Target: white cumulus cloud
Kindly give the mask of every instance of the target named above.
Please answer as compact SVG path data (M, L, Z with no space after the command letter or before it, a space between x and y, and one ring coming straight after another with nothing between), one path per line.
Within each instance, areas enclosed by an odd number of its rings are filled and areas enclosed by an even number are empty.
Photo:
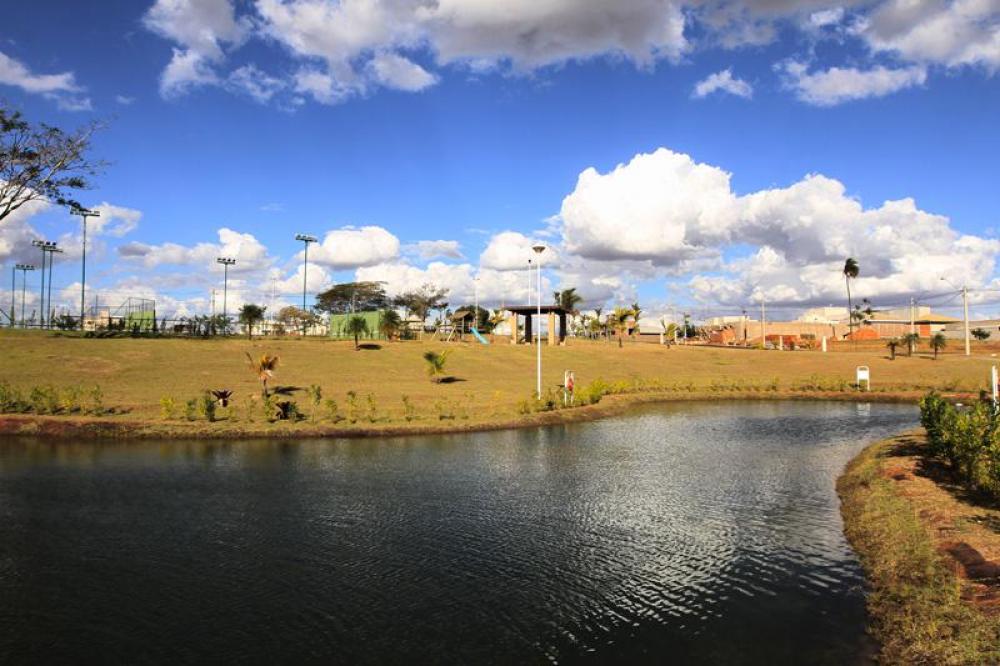
M396 258L400 251L400 243L397 237L382 227L376 226L365 226L361 227L345 227L327 232L320 243L310 248L309 255L310 260L322 265L335 269L354 268L373 265L389 261Z
M693 93L694 98L703 98L717 91L728 93L739 97L748 98L752 97L753 89L749 83L733 76L730 68L712 74L696 84Z
M895 69L888 68L880 65L867 69L832 67L824 71L809 72L806 63L789 61L780 65L778 69L784 75L786 87L794 91L799 100L818 106L832 106L850 101L874 97L882 97L906 88L923 85L927 77L926 69L921 66L912 66Z

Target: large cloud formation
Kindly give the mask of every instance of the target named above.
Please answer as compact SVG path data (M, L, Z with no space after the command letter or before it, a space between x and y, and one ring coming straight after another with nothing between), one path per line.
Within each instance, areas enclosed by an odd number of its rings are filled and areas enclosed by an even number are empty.
M729 174L717 167L695 162L691 157L662 148L650 154L642 154L604 174L588 168L580 176L574 191L564 199L561 211L562 241L566 252L594 262L617 262L628 271L628 262L647 263L663 273L681 268L694 257L729 257L711 271L698 271L689 284L698 298L709 303L744 304L755 293L763 293L769 300L790 304L821 303L839 297L843 286L840 269L846 256L856 257L865 269L858 283L858 293L891 299L915 292L941 290L940 277L979 286L992 280L1000 242L955 231L946 217L920 210L912 198L888 201L876 208L867 208L848 194L842 182L820 175L810 175L786 187L765 190L740 196L730 188Z
M977 67L993 74L1000 65L1000 6L992 0L846 2L834 7L821 1L735 0L508 0L499 3L474 0L257 0L241 5L242 16L232 0L156 0L143 19L147 28L176 45L161 78L161 93L169 98L203 85L219 85L265 103L282 95L281 104L299 104L306 98L331 105L384 87L416 93L436 84L447 66L477 73L496 71L522 73L597 57L624 59L643 69L664 62L678 62L706 48L732 49L775 42L782 29L797 31L807 48L775 68L787 86L804 103L827 106L887 94L925 83L929 68ZM250 62L228 73L220 72L228 55L251 37L281 46L295 63L285 77L262 71ZM862 58L815 69L813 43L831 38L860 47ZM723 69L696 86L696 97L718 90L749 98L752 86Z

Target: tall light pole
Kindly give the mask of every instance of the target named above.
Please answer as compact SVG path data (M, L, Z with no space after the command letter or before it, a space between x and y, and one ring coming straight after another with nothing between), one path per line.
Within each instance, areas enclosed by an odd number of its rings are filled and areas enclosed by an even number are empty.
M15 323L14 315L16 304L16 278L17 264L12 268L11 307L9 313L9 327L14 329Z
M35 266L28 264L16 264L15 269L22 271L22 292L21 315L21 327L25 328L25 299L26 277L26 272L35 270Z
M474 325L478 331L479 319L479 307L478 286L479 278L478 273L474 278Z
M57 247L57 243L52 242L49 250L49 260L48 289L46 302L47 304L47 313L46 311L48 326L50 329L52 324L51 317L51 305L52 275L52 269L54 261L54 253L63 253L64 251Z
M538 399L541 400L542 395L541 362L541 336L540 332L541 318L541 256L546 248L543 244L539 244L531 247L538 257L537 272L537 306L536 361L537 370L536 373L536 386Z
M296 234L295 239L304 243L304 261L303 284L302 307L303 313L307 311L306 303L307 295L307 280L308 258L308 248L310 244L319 240L314 236L303 234ZM306 327L307 325L305 316L303 316L303 328L302 335L306 336Z
M82 262L81 285L80 331L82 331L84 326L85 304L86 266L87 221L89 217L100 217L100 212L82 208L75 208L70 211L73 215L81 216L83 225L82 244Z
M42 255L41 277L40 298L40 309L41 315L40 320L40 324L44 329L47 315L46 300L46 254L50 254L49 261L49 270L50 274L49 285L50 285L49 292L51 291L51 253L62 251L56 249L56 243L42 240L32 240L32 246L40 248Z
M216 262L224 266L224 291L223 308L224 332L228 332L228 323L227 300L228 278L228 266L236 264L236 259L229 257L217 257Z

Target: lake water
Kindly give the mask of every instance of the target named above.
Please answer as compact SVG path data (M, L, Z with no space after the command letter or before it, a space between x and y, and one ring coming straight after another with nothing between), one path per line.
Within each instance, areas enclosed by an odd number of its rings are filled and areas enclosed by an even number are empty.
M867 443L917 424L912 405L721 402L649 406L615 419L530 430L372 440L206 443L54 444L0 440L0 663L206 663L228 662L450 663L860 663L872 647L866 639L862 574L844 537L834 483L843 466Z

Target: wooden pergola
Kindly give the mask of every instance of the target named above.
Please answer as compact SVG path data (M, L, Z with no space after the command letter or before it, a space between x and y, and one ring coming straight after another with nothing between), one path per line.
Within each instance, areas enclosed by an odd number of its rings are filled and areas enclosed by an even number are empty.
M533 339L533 317L539 313L539 307L535 305L512 306L508 305L504 308L511 313L510 321L511 339L511 344L518 344L519 317L525 317L525 334L523 340L525 344L530 344ZM540 310L541 314L548 316L548 345L556 345L556 319L558 316L558 344L565 344L567 330L566 326L568 311L557 305L541 305Z

